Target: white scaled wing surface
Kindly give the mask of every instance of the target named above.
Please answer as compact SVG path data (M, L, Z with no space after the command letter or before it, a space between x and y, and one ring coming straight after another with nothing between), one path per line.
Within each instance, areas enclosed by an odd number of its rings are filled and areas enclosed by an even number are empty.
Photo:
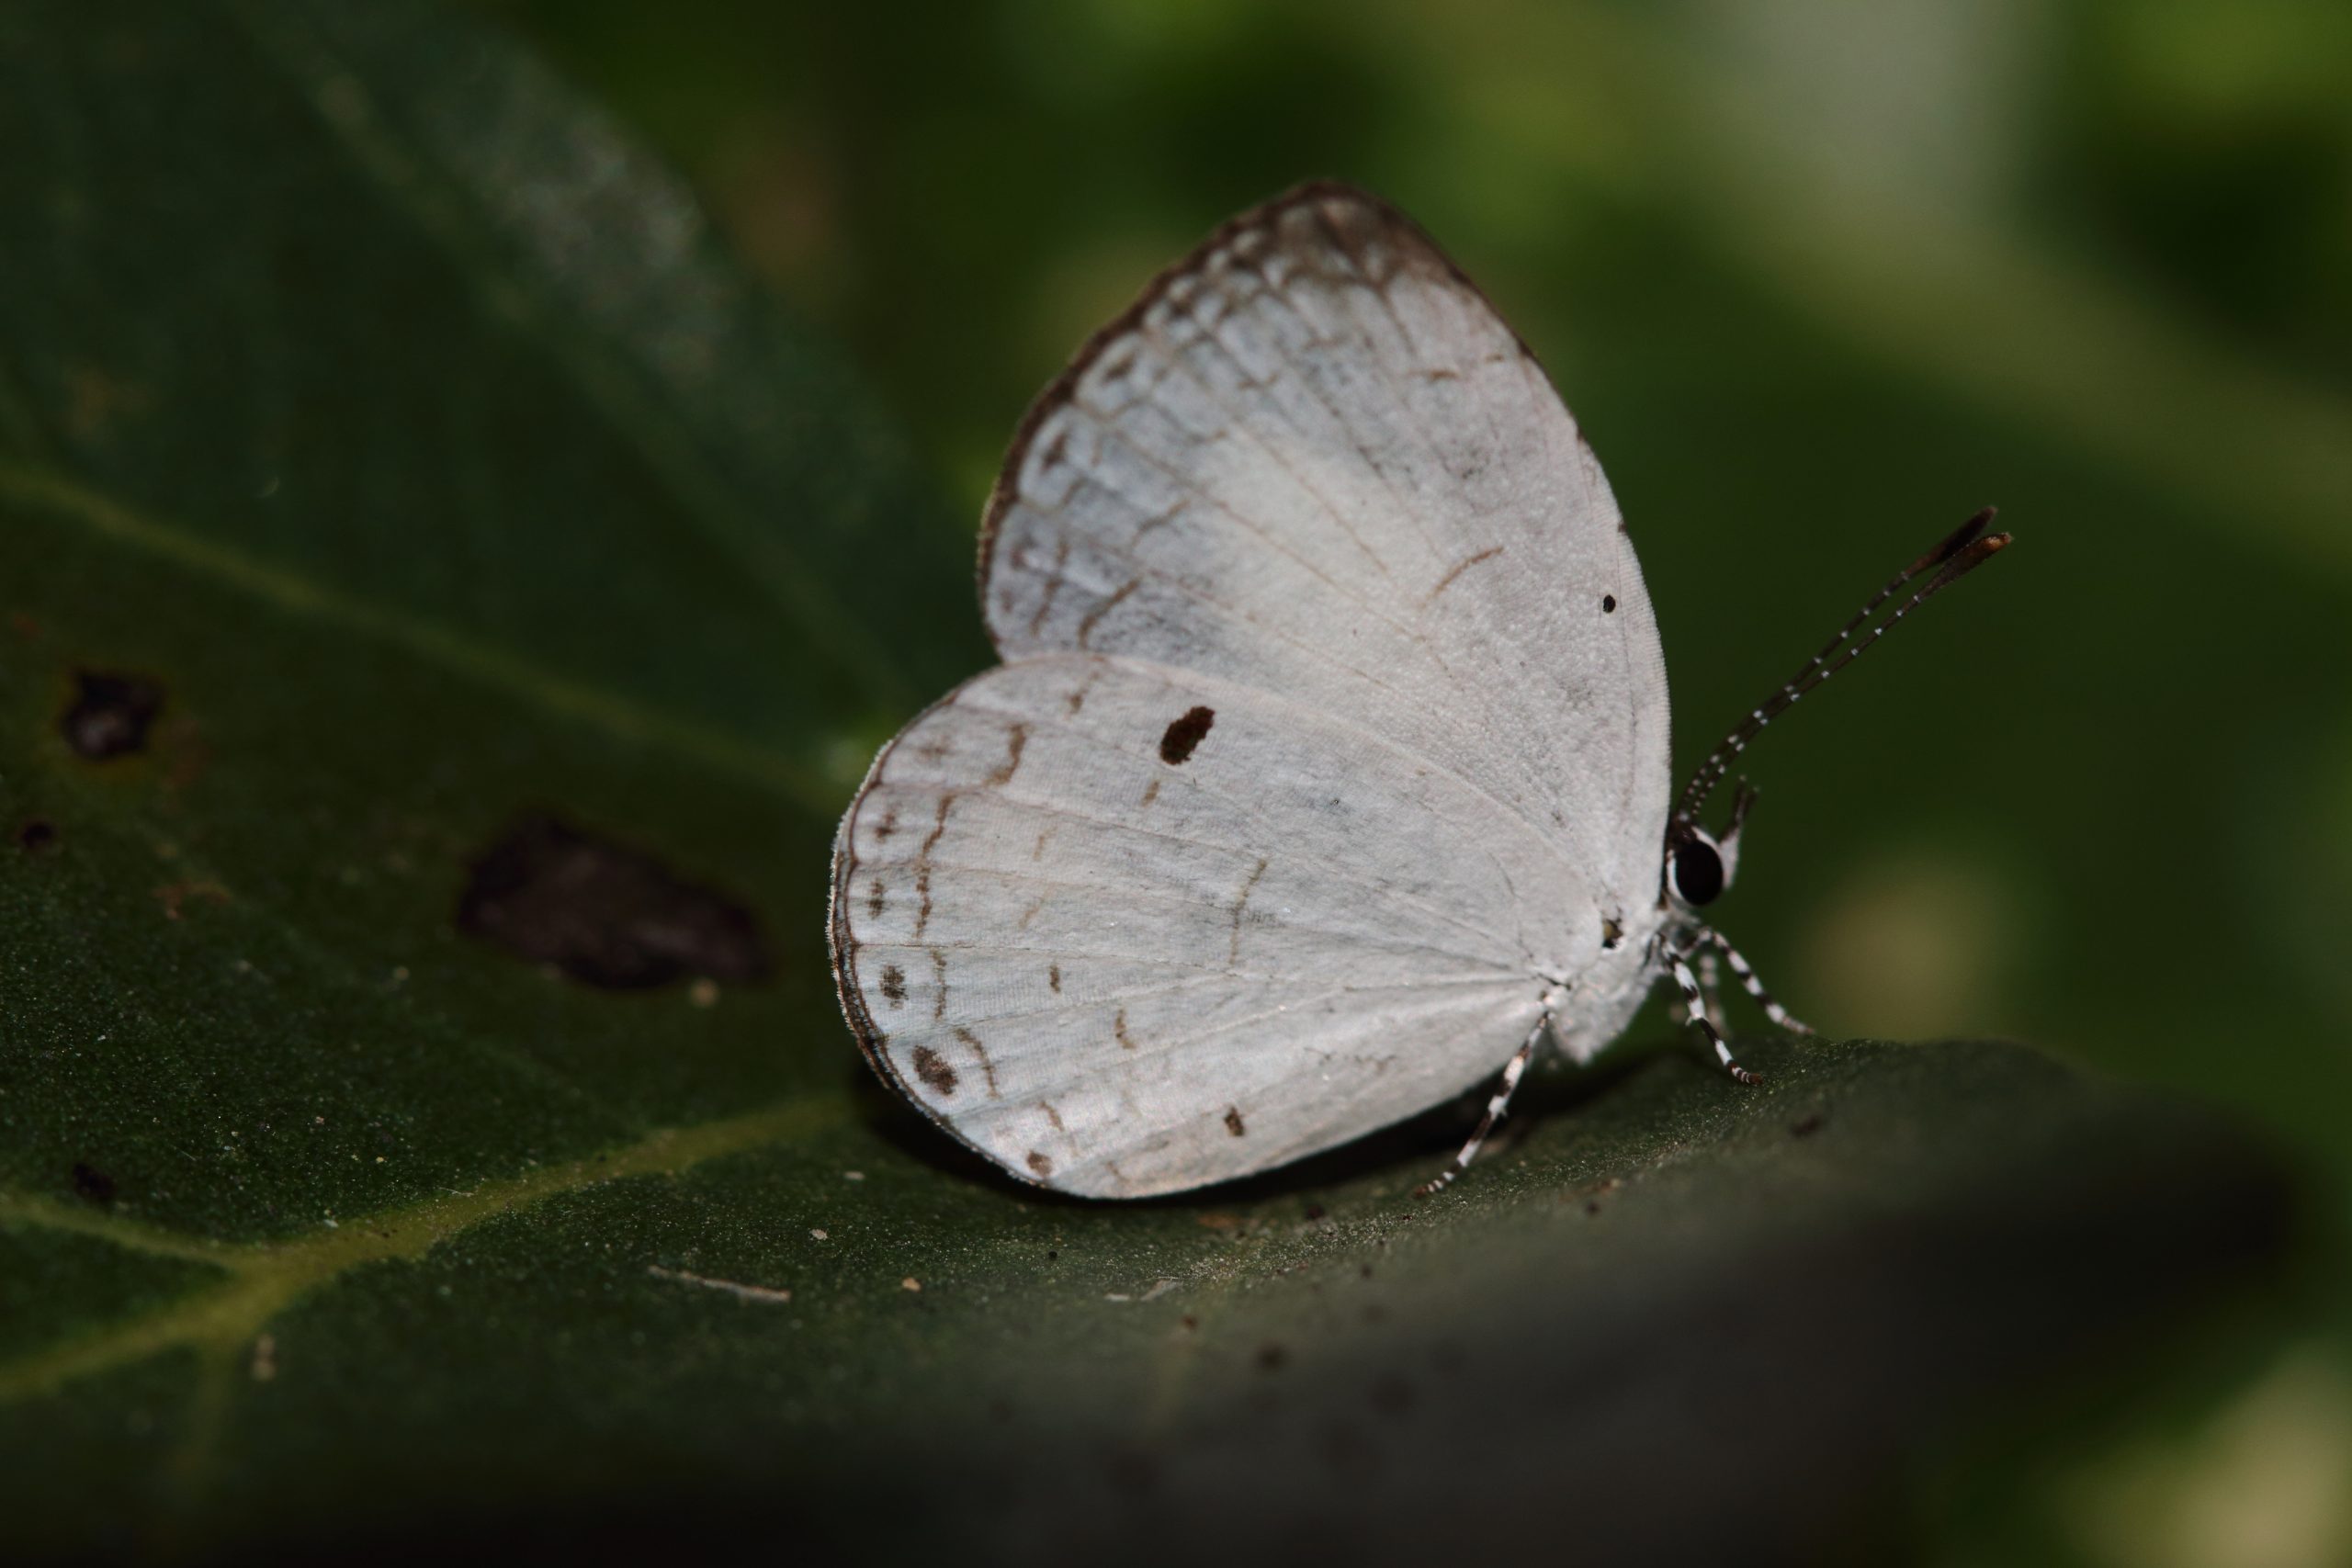
M1655 909L1669 790L1664 665L1639 568L1597 463L1537 364L1482 297L1411 223L1362 192L1314 185L1229 223L1089 344L1023 422L991 502L982 559L984 613L1004 660L920 716L880 756L837 842L831 931L844 1008L877 1068L943 1126L1017 1176L1070 1192L1122 1198L1182 1190L1266 1169L1427 1109L1498 1069L1541 1016L1546 991L1590 981L1609 932Z

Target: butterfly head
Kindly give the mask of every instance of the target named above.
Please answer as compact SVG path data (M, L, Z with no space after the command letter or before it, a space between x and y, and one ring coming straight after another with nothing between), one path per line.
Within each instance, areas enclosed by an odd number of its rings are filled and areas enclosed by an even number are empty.
M1694 821L1678 818L1668 836L1663 880L1666 890L1677 907L1690 912L1709 906L1730 888L1737 868L1743 825L1757 793L1742 779L1736 793L1730 823L1720 839Z

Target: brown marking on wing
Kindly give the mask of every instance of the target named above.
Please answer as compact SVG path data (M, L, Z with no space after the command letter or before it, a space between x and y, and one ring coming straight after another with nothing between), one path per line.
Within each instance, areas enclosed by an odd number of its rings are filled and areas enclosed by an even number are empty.
M1032 637L1038 637L1064 581L1064 573L1070 548L1069 537L1065 534L1058 538L1052 570L1046 579L1044 591L1027 626ZM1065 443L1068 432L1066 427L1057 433L1052 448L1047 455L1049 462Z
M1245 882L1233 908L1228 961L1229 964L1238 965L1241 924L1245 907L1252 891L1268 868L1270 862L1268 858L1261 858Z
M1238 1138L1246 1135L1246 1127L1242 1117L1237 1106L1229 1106L1224 1117L1224 1123L1230 1135Z
M880 990L894 1009L903 1004L906 995L905 974L897 964L886 964L881 973Z
M1026 908L1019 919L1017 929L1025 931L1047 901L1048 896L1040 894Z
M1054 1129L1058 1132L1064 1130L1064 1122L1056 1106L1050 1101L1039 1100L1038 1105L1039 1109L1044 1111Z
M1168 725L1159 742L1159 754L1164 763L1173 766L1184 763L1211 731L1215 721L1215 711L1204 705L1194 705Z
M1148 783L1140 802L1141 807L1149 807L1158 798L1160 789L1161 780L1157 776L1153 776Z
M936 1021L943 1018L948 987L946 976L947 963L944 949L934 947L930 950L933 976L934 999L932 1017Z
M1033 863L1040 861L1047 840L1053 829L1049 828L1040 830L1034 847L1032 855Z
M958 1074L938 1053L927 1046L917 1046L910 1055L917 1078L942 1097L952 1096L958 1083Z
M1018 769L1029 733L1029 726L1016 722L1009 728L1007 754L1003 762L988 775L985 782L989 787L1001 787L1009 783Z
M1128 1032L1126 1010L1122 1008L1116 1010L1114 1018L1114 1035L1121 1046L1127 1051L1138 1050L1138 1046Z
M916 859L916 888L920 902L912 936L918 941L922 937L933 910L930 856L944 834L949 809L956 796L954 791L941 794L936 808L934 825L922 844Z
M869 919L879 920L886 906L886 886L882 880L876 876L870 884L867 903Z
M1033 1149L1026 1155L1025 1164L1040 1179L1049 1178L1053 1169L1053 1163L1049 1156L1039 1151Z
M1452 567L1423 599L1424 607L1430 604L1464 572L1474 566L1504 553L1504 547L1498 545L1487 548L1464 558Z
M1056 994L1059 994L1061 990L1061 974L1057 963L1050 963L1048 969L1049 988Z
M981 1066L987 1082L989 1097L993 1100L1001 1098L991 1059L982 1043L967 1027L956 1026L953 1031L957 1039L972 1051Z
M1087 614L1079 626L1076 637L1076 646L1081 649L1089 649L1091 637L1102 619L1114 609L1137 590L1140 585L1140 578L1130 580Z
M885 808L881 820L876 824L874 836L877 843L884 842L897 831L897 812L895 805Z

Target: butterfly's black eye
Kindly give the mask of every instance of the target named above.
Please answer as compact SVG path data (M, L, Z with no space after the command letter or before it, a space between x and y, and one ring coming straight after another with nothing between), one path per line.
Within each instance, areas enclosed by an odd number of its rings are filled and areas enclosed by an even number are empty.
M1722 893L1724 882L1723 863L1715 847L1702 840L1691 839L1676 850L1670 865L1675 895L1684 903L1694 908L1709 904Z

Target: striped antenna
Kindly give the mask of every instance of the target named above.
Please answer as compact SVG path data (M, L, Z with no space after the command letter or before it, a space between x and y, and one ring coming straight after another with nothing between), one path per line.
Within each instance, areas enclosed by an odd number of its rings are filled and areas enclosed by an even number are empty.
M1674 814L1669 837L1680 837L1738 757L1768 724L1808 693L1853 662L1919 604L1998 552L2011 541L2009 534L1984 535L1997 509L1987 506L1886 583L1797 674L1731 731L1702 763L1684 791ZM1939 566L1943 570L1858 639L1856 636L1888 600L1919 575Z

